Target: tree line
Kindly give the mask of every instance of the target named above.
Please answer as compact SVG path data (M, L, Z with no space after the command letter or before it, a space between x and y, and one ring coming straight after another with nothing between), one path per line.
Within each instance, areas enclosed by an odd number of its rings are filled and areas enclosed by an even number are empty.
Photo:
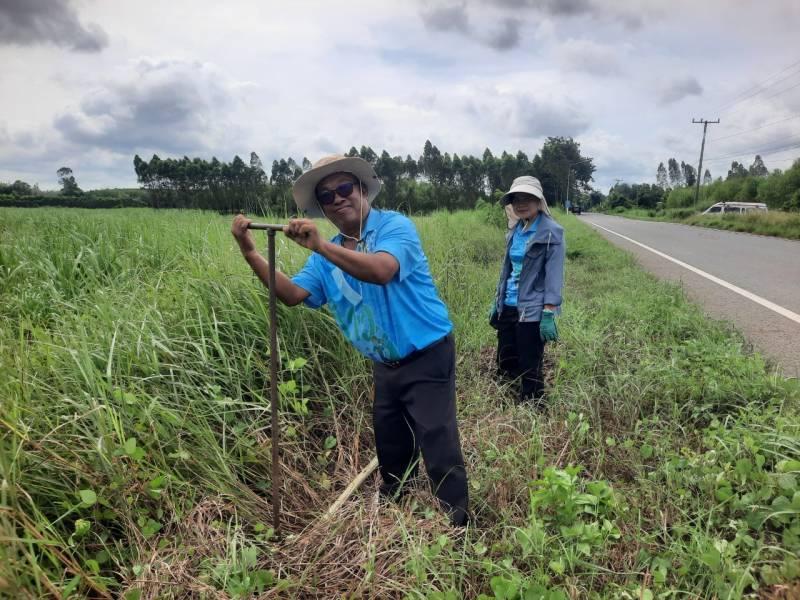
M769 170L760 155L756 155L749 167L734 160L724 179L720 176L714 181L709 170L705 169L701 185L700 203L703 208L717 202L734 201L765 202L770 209L785 210L800 210L800 158L785 172L780 169ZM694 207L695 201L696 168L670 157L665 168L663 161L658 165L655 184L639 183L619 183L611 189L602 207L608 209L640 208L650 210L662 208L676 209Z
M497 157L487 148L481 157L444 152L427 140L419 157L391 155L384 149L379 153L368 146L352 147L345 155L360 157L372 164L383 184L383 191L375 202L379 206L411 213L423 213L438 209L454 210L474 207L479 198L492 199L501 191L509 188L513 179L522 174L534 174L541 180L546 194L556 204L563 203L569 193L573 198L590 192L594 167L592 159L581 155L579 143L570 138L552 137L546 140L540 152L531 159L521 150L514 155L505 151ZM137 155L133 160L138 182L149 192L152 207L199 208L230 212L237 211L290 213L293 209L291 187L294 180L311 167L311 162L305 157L299 162L290 157L274 160L268 175L258 155L253 151L247 164L238 155L229 163L198 158L162 159L155 154L148 162Z
M697 170L691 165L682 161L678 164L676 158L669 158L666 167L663 162L659 163L656 173L656 185L666 191L683 187L694 187L697 181ZM726 180L738 177L764 177L768 175L769 171L760 155L756 155L749 169L737 161L732 161L731 166L727 173ZM706 186L714 181L708 167L704 172L701 184Z
M670 158L667 162L667 168L662 161L658 166L656 176L656 186L665 191L675 188L682 187L691 187L695 185L697 178L697 170L691 165L681 161L680 166L675 158ZM711 176L707 168L705 177L711 178Z
M21 180L17 180L12 183L6 183L0 182L0 196L6 196L11 195L20 197L24 197L54 195L41 192L37 184L31 185ZM69 167L60 167L56 173L59 183L62 187L59 195L66 196L79 196L83 194L83 190L78 186L72 171Z
M592 159L581 154L579 143L568 137L549 137L532 159L524 152L494 154L487 147L481 156L443 152L428 139L417 157L392 155L386 149L379 152L368 146L351 147L346 156L359 156L372 164L383 183L383 190L376 200L376 205L409 213L424 213L439 209L453 210L473 208L478 200L494 201L518 175L531 174L539 178L549 202L563 205L567 199L599 198L590 186L595 168ZM247 162L237 155L230 162L196 157L164 158L154 154L148 161L136 155L133 160L134 171L143 193L132 197L116 195L115 205L146 205L156 208L190 208L232 212L242 210L258 214L266 213L291 214L294 208L291 192L292 182L312 165L306 156L299 162L290 157L273 160L268 173L257 153L251 152ZM0 188L0 204L26 205L24 199L35 200L37 204L81 205L81 199L85 199L88 207L99 205L96 195L91 199L81 190L71 169L63 167L56 172L62 190L58 193L41 193L21 181Z
M19 180L9 183L0 182L0 207L38 207L49 206L62 207L95 208L145 207L150 204L143 189L135 188L124 188L100 189L85 191L79 187L72 171L69 167L60 167L56 173L62 190L56 191L41 191L37 185L31 185L26 182Z
M800 159L795 160L791 167L785 170L778 169L768 170L758 155L748 169L743 164L733 161L725 179L721 177L703 186L701 192L702 206L706 207L718 202L728 201L763 202L772 210L800 211ZM690 207L694 205L694 190L687 188L678 188L670 191L665 200L665 207L670 208Z

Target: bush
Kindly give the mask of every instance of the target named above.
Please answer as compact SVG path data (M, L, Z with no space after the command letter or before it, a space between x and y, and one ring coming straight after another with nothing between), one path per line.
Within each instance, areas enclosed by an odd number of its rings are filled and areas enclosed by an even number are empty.
M504 208L498 203L491 203L480 197L476 202L475 206L475 210L482 214L486 223L496 226L505 230L507 227L508 223Z
M702 210L713 204L722 201L764 202L772 210L800 210L800 196L795 196L800 190L800 161L796 161L794 165L784 172L777 171L765 177L735 177L725 180L720 179L706 186L702 186L700 192L701 198L699 204ZM676 188L669 191L666 198L666 207L671 208L681 208L695 206L695 188Z
M668 208L680 208L692 206L695 204L695 188L674 188L676 189L669 190L666 196L665 205Z
M81 196L41 195L20 196L4 194L0 196L0 207L19 207L26 208L47 207L102 208L145 207L150 206L143 195L120 195L108 197L99 196L95 194L85 194Z

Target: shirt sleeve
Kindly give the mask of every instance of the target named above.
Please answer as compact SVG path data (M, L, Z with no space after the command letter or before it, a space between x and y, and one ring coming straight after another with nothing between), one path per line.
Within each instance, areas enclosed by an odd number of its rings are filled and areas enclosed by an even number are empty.
M382 226L378 232L374 252L386 252L392 255L399 263L398 277L401 281L410 274L414 272L418 266L424 259L424 253L414 224L405 216L397 215Z
M291 280L295 284L309 292L309 296L304 301L305 305L316 309L326 304L327 299L321 277L319 273L318 256L312 253L307 260L302 270L295 275Z

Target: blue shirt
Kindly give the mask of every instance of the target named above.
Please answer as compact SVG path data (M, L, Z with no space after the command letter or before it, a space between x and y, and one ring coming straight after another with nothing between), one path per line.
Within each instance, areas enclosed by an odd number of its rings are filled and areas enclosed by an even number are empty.
M517 306L518 296L518 285L524 259L528 245L535 235L541 216L540 214L525 231L523 221L518 222L514 230L509 251L509 257L511 264L511 271L508 278L505 297L505 305L510 306Z
M315 309L327 304L344 335L365 356L376 361L391 361L403 358L416 350L422 349L448 334L453 329L446 307L439 297L414 224L400 213L370 208L357 249L368 253L388 252L399 262L399 269L391 281L384 285L363 282L348 274L318 253L312 254L300 272L292 278L293 282L309 292L304 304ZM340 234L331 239L333 243L341 244L344 238Z

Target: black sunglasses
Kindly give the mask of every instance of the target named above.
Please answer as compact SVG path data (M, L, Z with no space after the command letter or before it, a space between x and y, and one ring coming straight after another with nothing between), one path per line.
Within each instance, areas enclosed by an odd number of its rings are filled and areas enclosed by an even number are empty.
M333 203L337 194L342 198L346 198L351 195L356 184L353 182L340 183L334 190L324 190L316 192L316 197L320 204L325 205L329 205Z
M527 196L521 196L513 194L508 196L507 203L510 204L516 201L523 202L539 202L539 198L533 195Z

